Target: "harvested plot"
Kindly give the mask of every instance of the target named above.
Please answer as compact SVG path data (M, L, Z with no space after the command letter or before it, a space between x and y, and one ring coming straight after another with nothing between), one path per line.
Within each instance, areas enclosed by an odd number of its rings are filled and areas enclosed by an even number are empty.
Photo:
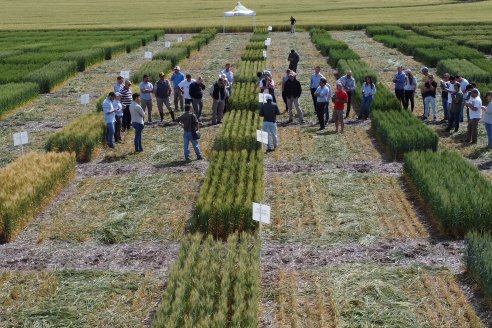
M0 170L0 205L0 241L4 242L8 242L15 238L30 221L47 203L56 194L65 186L69 183L75 172L75 160L74 156L67 153L63 153L59 154L53 153L44 154L31 152L23 156Z
M156 318L152 324L152 328L171 327L258 327L259 308L258 304L261 296L261 290L259 260L259 243L257 238L247 234L241 234L240 239L236 233L228 238L227 243L213 241L210 236L203 242L203 236L197 235L190 237L183 242L180 253L172 270L162 302L156 313Z

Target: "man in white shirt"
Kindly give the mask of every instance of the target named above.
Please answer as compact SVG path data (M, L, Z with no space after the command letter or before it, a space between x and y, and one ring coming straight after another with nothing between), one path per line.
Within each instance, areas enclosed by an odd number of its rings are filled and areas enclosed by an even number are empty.
M466 87L468 86L469 82L468 80L458 75L457 77L456 75L456 81L460 83L460 88L464 95L466 92ZM465 102L463 102L459 116L460 122L463 122L464 120L464 111L463 111L465 104Z
M149 83L149 79L148 75L144 75L143 77L143 81L139 84L141 95L140 94L141 102L141 106L143 110L143 111L148 110L148 122L151 123L152 121L152 94L154 89L153 85L150 81Z
M114 93L120 92L121 90L124 86L124 80L122 76L118 76L117 79L117 81L114 86Z
M106 136L107 145L111 148L115 148L113 140L114 138L115 128L114 123L115 125L115 114L117 110L113 106L113 102L116 97L114 92L110 92L107 97L104 101L102 105L104 116L104 120L106 124L107 131Z
M192 83L196 81L190 77L192 76L189 74L187 74L185 80L181 81L178 85L180 92L182 93L186 104L192 105L192 99L189 92L189 88L191 84Z
M233 71L232 71L230 63L226 63L225 68L219 73L225 76L229 84L227 88L228 89L229 97L232 96L232 87L233 83L234 75Z
M468 122L467 131L467 136L466 143L476 144L478 135L478 124L481 118L482 106L482 102L477 89L473 89L471 92L471 99L466 105L469 109L470 118Z

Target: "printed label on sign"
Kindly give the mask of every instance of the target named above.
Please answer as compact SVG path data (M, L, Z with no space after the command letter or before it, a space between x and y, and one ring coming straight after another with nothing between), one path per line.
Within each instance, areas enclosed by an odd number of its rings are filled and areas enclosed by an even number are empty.
M153 57L153 53L149 51L146 51L144 54L144 58L147 59L152 59Z
M130 71L123 70L120 72L120 76L121 76L125 79L129 79L130 77Z
M263 57L266 58L267 58L267 54L266 50L263 50Z
M257 203L253 203L253 220L264 223L269 224L270 224L270 216L271 208L270 206Z
M266 100L266 94L261 93L259 94L258 95L258 99L259 103L264 103L268 102Z
M81 103L82 105L86 105L89 104L90 100L90 98L89 94L84 94L82 95L81 96Z
M260 142L265 143L263 144L268 144L268 133L264 131L261 130L257 130L257 141Z
M182 37L178 37L177 42L181 43L183 40L183 38Z
M268 30L270 33L273 29L272 26L268 26Z
M14 142L14 146L16 146L23 145L28 143L28 134L25 130L24 132L16 133L13 136Z
M165 48L170 48L171 47L171 43L168 41L166 41L164 45Z
M264 44L266 45L264 46L270 46L271 45L271 41L265 40Z

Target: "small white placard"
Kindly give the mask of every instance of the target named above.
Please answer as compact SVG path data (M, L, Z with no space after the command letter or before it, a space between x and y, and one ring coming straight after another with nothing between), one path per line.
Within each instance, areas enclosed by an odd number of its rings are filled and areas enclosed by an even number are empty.
M152 59L153 57L153 53L149 51L145 51L144 54L144 58L147 59Z
M263 50L263 57L266 58L267 58L267 54L266 50Z
M270 33L273 29L272 26L268 26L268 30Z
M81 103L82 105L86 105L89 104L90 100L90 98L89 94L84 94L82 95L81 96Z
M264 103L268 102L266 100L266 94L260 93L258 95L258 99L259 103Z
M181 43L182 41L183 43L183 38L182 37L178 37L177 40L177 42Z
M171 43L168 41L166 41L164 45L165 48L170 48L171 47Z
M260 142L265 143L263 144L268 144L269 138L269 136L267 132L261 130L257 130L257 141Z
M125 79L129 79L130 77L130 71L123 70L120 72L120 76L121 76Z
M14 146L16 146L23 145L28 143L28 134L25 130L24 132L16 133L15 132L13 136L14 142Z
M266 40L270 45L272 41L271 42L271 38L267 38Z
M260 222L260 221L263 223L270 224L270 217L271 207L267 205L263 205L258 203L253 203L253 220Z

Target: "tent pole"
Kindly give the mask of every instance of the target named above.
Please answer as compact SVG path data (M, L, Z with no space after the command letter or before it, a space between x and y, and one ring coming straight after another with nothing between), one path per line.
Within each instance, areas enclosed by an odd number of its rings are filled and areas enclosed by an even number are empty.
M256 16L253 16L253 20L254 26L253 32L257 31L256 30Z
M225 15L223 18L223 33L225 33Z

